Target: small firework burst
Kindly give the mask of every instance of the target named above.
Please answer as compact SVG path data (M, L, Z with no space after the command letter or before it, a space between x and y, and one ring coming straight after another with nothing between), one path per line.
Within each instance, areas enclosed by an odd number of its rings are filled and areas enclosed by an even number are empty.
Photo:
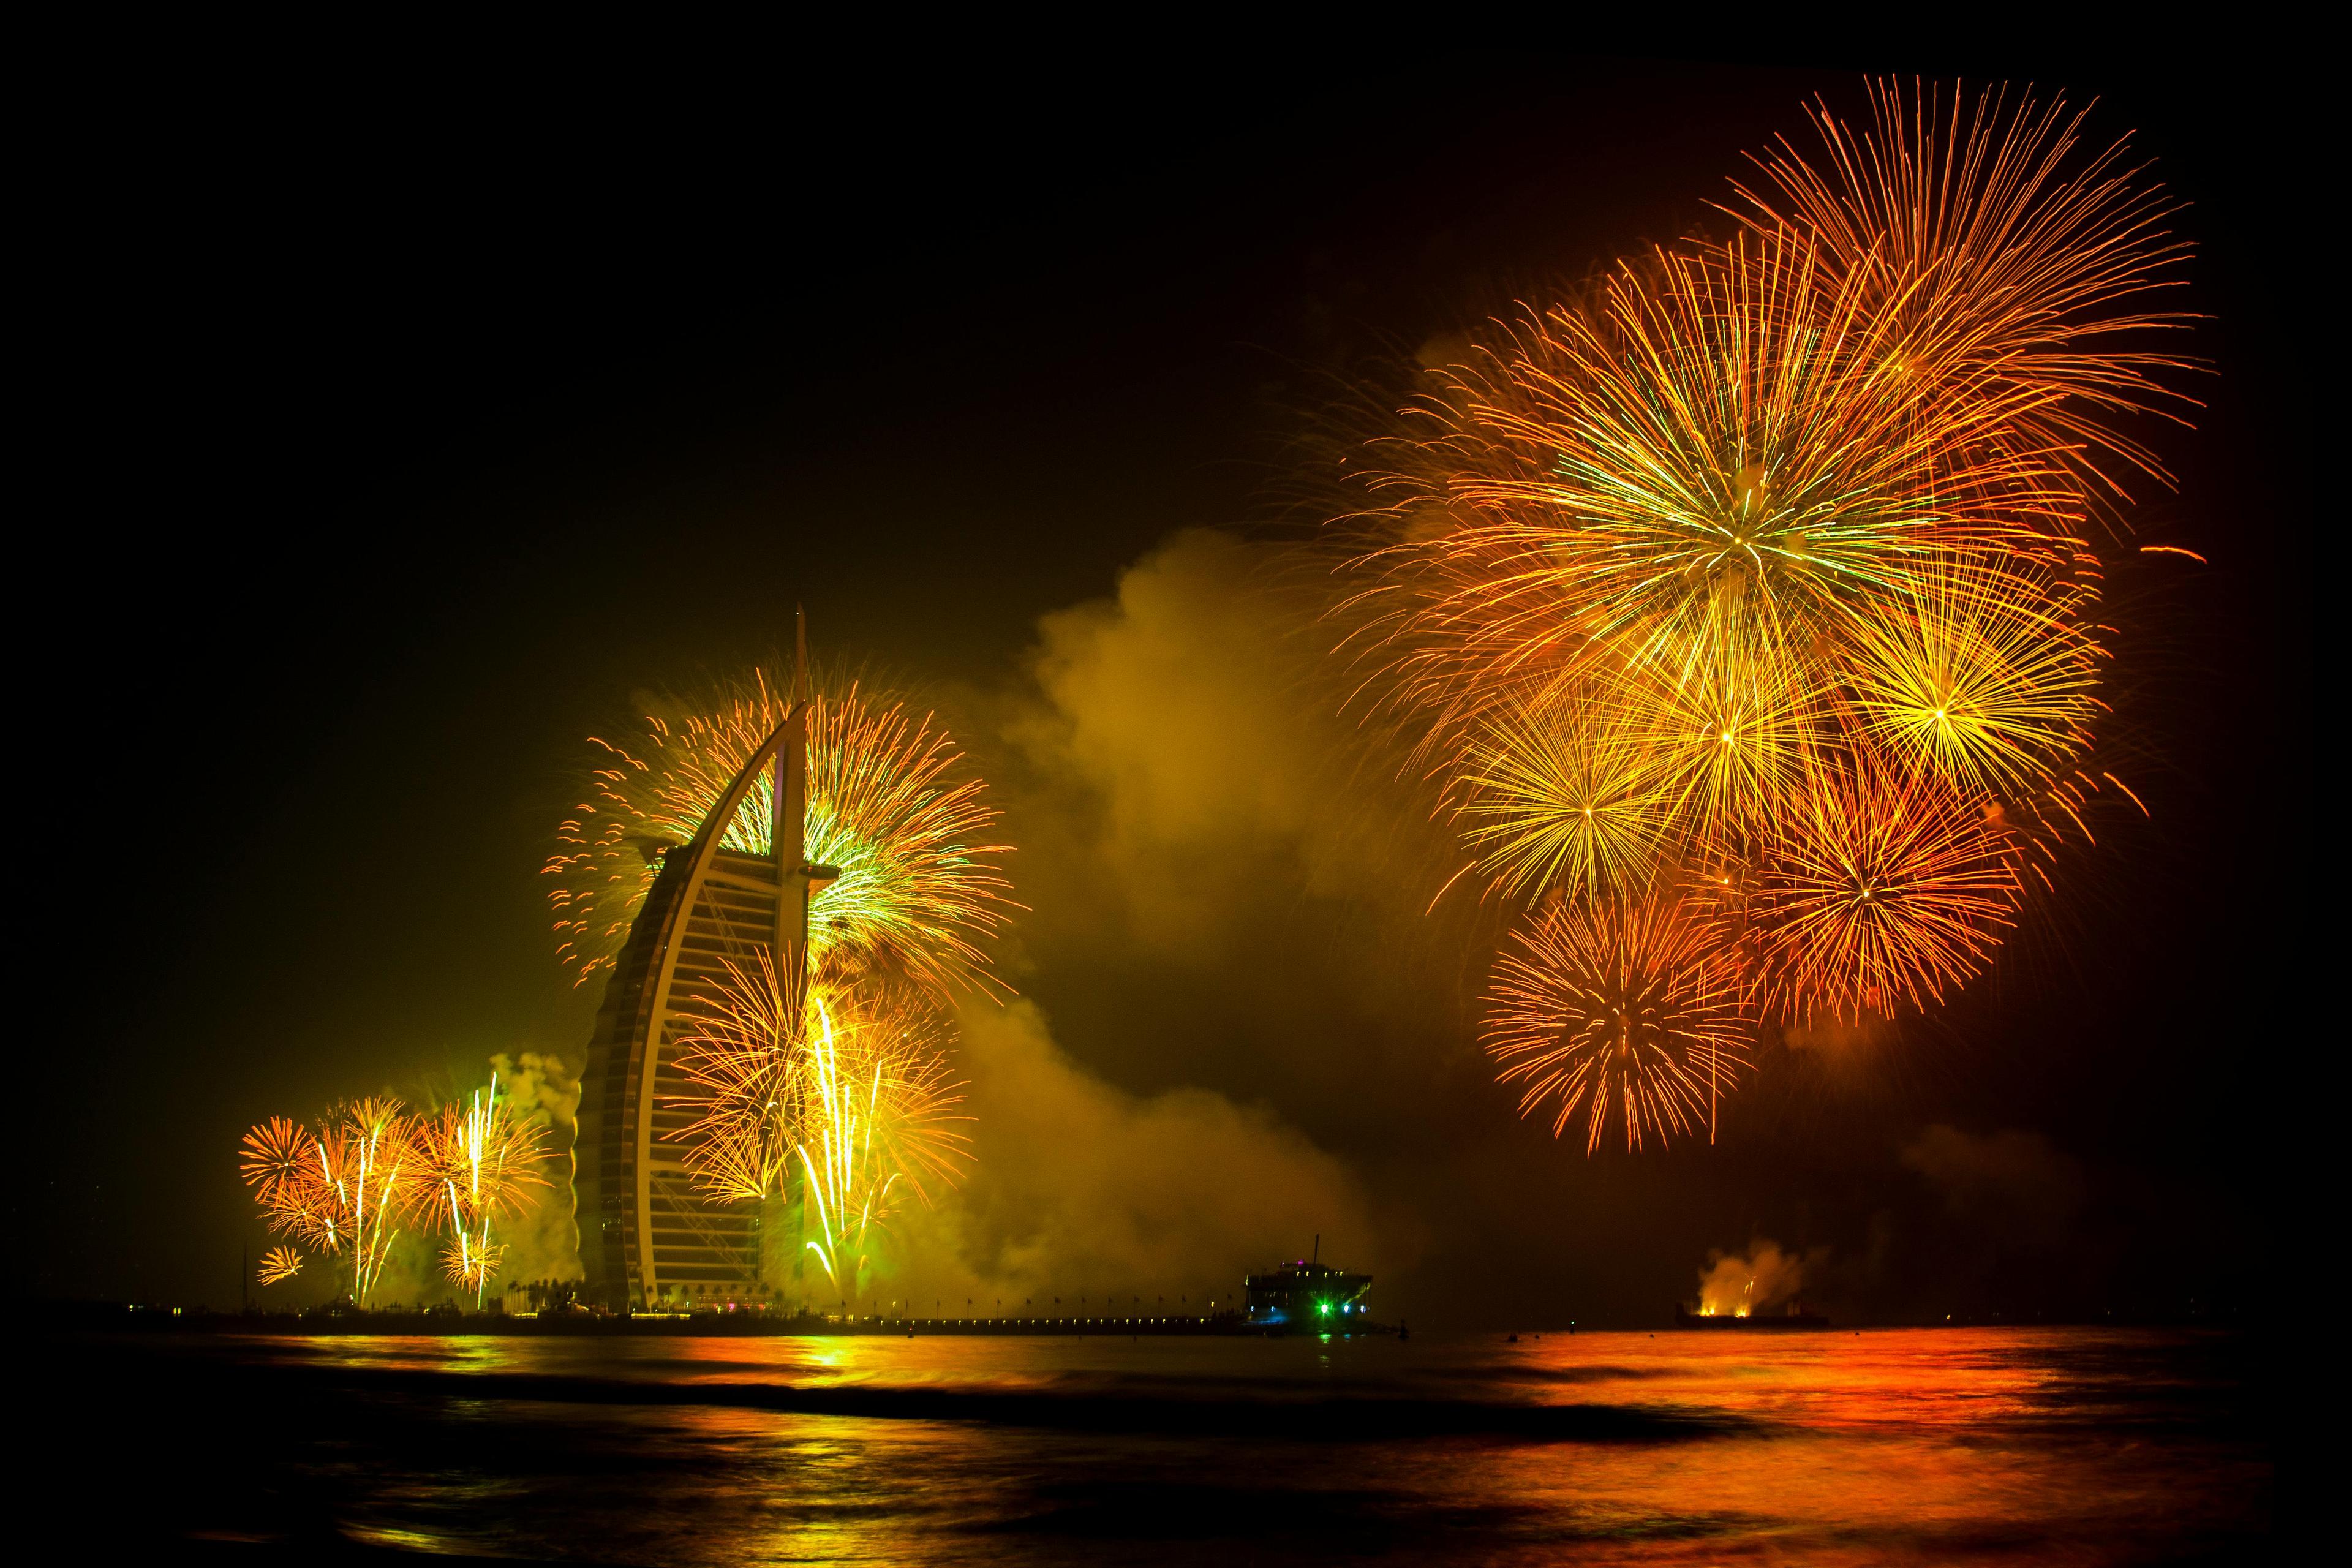
M343 1256L349 1262L351 1299L363 1306L404 1226L425 1191L416 1123L396 1099L373 1097L343 1102L327 1115L318 1134L279 1117L253 1129L245 1139L242 1172L270 1228L316 1250Z
M257 1276L259 1284L268 1287L296 1278L300 1273L304 1261L303 1255L294 1247L280 1245L268 1249L261 1256Z
M1930 1005L1980 969L2011 922L2021 892L2014 842L1996 816L1927 774L1841 771L1824 779L1764 857L1746 905L1766 1005L1774 1016L1790 1022L1823 1013L1844 1022Z
M442 1248L439 1258L444 1278L475 1294L478 1301L503 1266L509 1248L503 1244L479 1239L460 1226Z
M1517 896L1557 886L1595 897L1643 884L1651 872L1668 817L1664 770L1648 728L1570 696L1538 707L1499 712L1477 725L1463 753L1455 817L1483 871L1503 890Z
M424 1184L446 1209L453 1237L442 1255L445 1277L475 1291L478 1302L507 1251L492 1239L493 1223L517 1216L549 1184L538 1126L520 1115L511 1100L501 1098L495 1071L488 1088L443 1108L438 1116L418 1120L415 1133Z
M247 1184L255 1189L257 1201L268 1207L289 1183L299 1183L310 1161L311 1136L299 1124L285 1117L275 1117L251 1130L243 1140L240 1173Z
M691 1087L669 1103L696 1113L697 1119L671 1135L687 1145L686 1162L697 1188L717 1203L754 1202L781 1193L790 1173L793 1148L798 1140L804 1029L789 987L767 952L759 950L745 963L721 959L725 975L709 1000L693 1010L678 1044L677 1067Z
M1712 1131L1716 1104L1745 1068L1751 1026L1748 987L1718 923L1683 900L1666 895L1629 901L1555 902L1501 960L1489 990L1486 1044L1506 1083L1523 1083L1522 1115L1551 1103L1555 1137L1582 1115L1588 1153L1597 1148L1612 1118L1620 1123L1628 1150L1704 1127Z
M2092 742L2091 725L2104 710L2095 694L2102 650L2057 593L2011 595L1967 565L1927 573L1912 606L1854 627L1854 704L1875 741L1962 787L1996 795L2013 795L2042 787Z

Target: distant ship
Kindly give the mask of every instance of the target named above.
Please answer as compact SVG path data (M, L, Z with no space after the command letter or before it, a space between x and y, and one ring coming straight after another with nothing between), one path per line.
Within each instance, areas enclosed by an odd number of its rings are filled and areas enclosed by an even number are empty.
M1791 1302L1785 1311L1767 1313L1712 1313L1703 1309L1696 1313L1679 1303L1676 1308L1676 1328L1685 1329L1767 1331L1775 1330L1822 1330L1832 1326L1827 1317L1804 1310L1801 1303Z
M1319 1235L1311 1259L1292 1261L1269 1271L1245 1276L1245 1323L1270 1329L1349 1330L1372 1327L1366 1320L1369 1305L1363 1300L1371 1282L1370 1276L1319 1264Z

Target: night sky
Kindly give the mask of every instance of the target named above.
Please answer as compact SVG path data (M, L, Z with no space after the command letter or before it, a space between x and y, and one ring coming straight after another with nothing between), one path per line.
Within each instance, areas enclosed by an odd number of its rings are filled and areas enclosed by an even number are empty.
M86 102L49 169L31 447L54 480L19 522L24 718L20 1049L37 1095L11 1202L18 1293L234 1304L242 1247L263 1245L233 1160L246 1125L369 1089L476 1080L492 1051L583 1052L594 1004L553 962L539 871L593 733L626 721L636 699L772 657L804 604L815 648L936 702L1003 795L1026 916L1004 964L1033 1008L1036 1100L1011 1111L993 1203L1008 1214L1093 1159L1170 1162L1110 1178L1216 1187L1181 1246L1073 1258L1070 1289L1200 1289L1271 1260L1252 1208L1378 1273L1381 1308L1433 1322L1645 1321L1690 1291L1709 1253L1769 1239L1810 1258L1807 1296L1853 1317L2234 1310L2267 1287L2283 1141L2305 1135L2294 1067L2315 957L2308 822L2309 495L2299 226L2278 92L2205 61L1907 57L1772 66L1401 53L1396 60L1210 68L1129 81L902 70L828 88L808 62L784 78L423 70L291 88L257 75L111 87ZM1747 150L1802 131L1806 98L1862 116L1864 68L2037 81L2100 99L2093 139L2126 132L2189 208L2199 423L2155 436L2181 488L2142 495L2134 527L2212 560L2132 569L2116 583L2118 718L2146 741L2150 825L2112 838L1958 1002L1892 1038L1773 1052L1716 1146L1592 1156L1518 1119L1475 1049L1474 997L1494 936L1474 910L1429 916L1428 833L1252 618L1297 524L1295 456L1337 375L1705 222Z

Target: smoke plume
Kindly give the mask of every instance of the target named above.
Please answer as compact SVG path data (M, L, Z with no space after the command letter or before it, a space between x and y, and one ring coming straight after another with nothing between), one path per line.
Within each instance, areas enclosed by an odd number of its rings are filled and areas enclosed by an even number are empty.
M1029 668L1037 691L1006 727L1056 826L1072 838L1024 849L1024 862L1067 860L1041 869L1083 873L1097 897L1087 900L1140 944L1167 952L1206 952L1228 939L1235 916L1277 888L1325 898L1375 897L1418 912L1427 898L1404 895L1404 873L1430 839L1397 840L1399 816L1387 767L1368 763L1357 726L1340 713L1343 693L1330 688L1326 646L1335 632L1316 623L1316 603L1291 586L1281 552L1209 531L1187 531L1121 574L1116 596L1045 616Z
M1742 1255L1711 1250L1706 1267L1701 1270L1699 1297L1702 1312L1716 1315L1759 1315L1794 1300L1802 1285L1809 1260L1781 1249L1776 1242L1761 1238Z
M968 1075L974 1163L963 1187L900 1226L900 1252L912 1261L900 1278L908 1298L1037 1305L1108 1298L1230 1299L1245 1269L1304 1253L1318 1232L1355 1267L1378 1267L1383 1253L1363 1194L1343 1166L1268 1113L1193 1088L1140 1098L1084 1073L1058 1048L1035 1006L1020 1001L1001 1011L982 1003L966 1008L961 1068Z
M583 1277L576 1217L576 1165L577 1112L582 1090L577 1074L561 1057L525 1051L513 1058L502 1053L490 1058L505 1095L520 1115L526 1111L541 1125L550 1185L539 1202L499 1229L498 1237L509 1248L500 1274L502 1282Z

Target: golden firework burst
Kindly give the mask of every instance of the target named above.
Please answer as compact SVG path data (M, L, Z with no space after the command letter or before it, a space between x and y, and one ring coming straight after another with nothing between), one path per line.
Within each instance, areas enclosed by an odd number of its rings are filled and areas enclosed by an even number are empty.
M989 961L981 942L1000 927L1011 891L998 863L1011 848L993 837L999 816L948 733L931 719L851 683L815 694L810 717L806 856L840 872L814 894L810 945L820 976L891 967L942 989L979 981ZM605 758L593 772L590 795L560 827L561 848L546 863L562 958L585 977L610 966L669 848L689 841L742 763L787 715L788 704L757 671L750 681L717 699L684 705L679 715L651 714L635 738L597 742ZM743 853L769 853L772 791L752 789L720 842Z

